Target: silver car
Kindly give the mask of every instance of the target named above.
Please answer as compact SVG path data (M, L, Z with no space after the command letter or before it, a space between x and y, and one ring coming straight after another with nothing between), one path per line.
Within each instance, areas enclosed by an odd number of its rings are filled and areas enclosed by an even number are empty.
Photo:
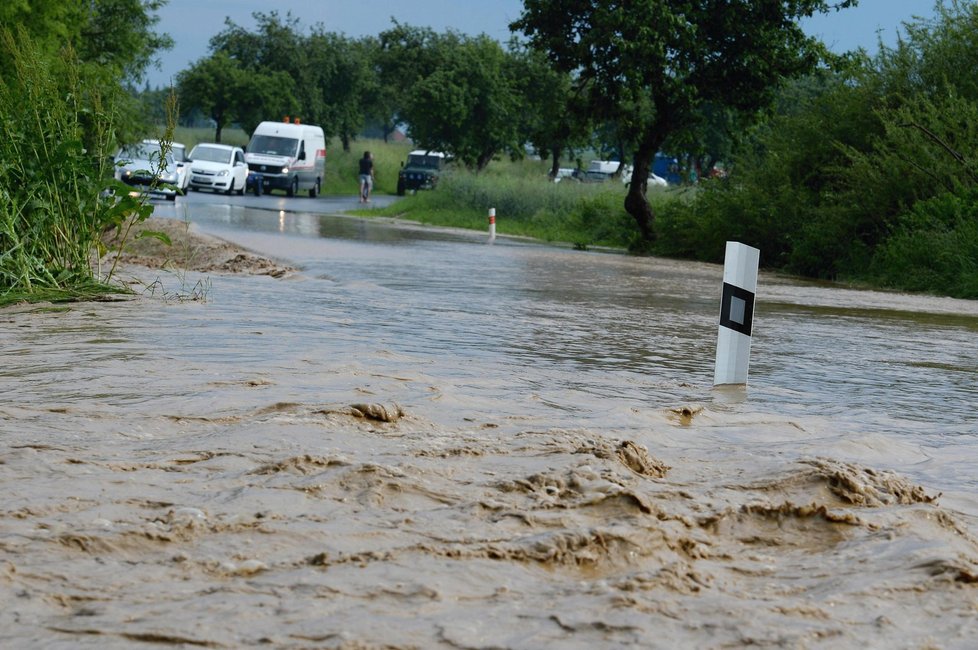
M158 141L146 141L136 144L124 146L117 152L114 160L116 165L115 178L138 191L153 195L163 196L167 199L173 201L178 193L182 193L180 186L183 180L172 152L168 152L163 156Z

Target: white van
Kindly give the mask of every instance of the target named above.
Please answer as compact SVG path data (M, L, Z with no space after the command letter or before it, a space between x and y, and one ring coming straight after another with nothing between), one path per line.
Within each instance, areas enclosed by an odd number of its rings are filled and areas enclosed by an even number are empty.
M246 149L245 157L251 177L249 183L259 184L264 193L274 189L284 190L289 197L297 195L300 190L307 189L313 198L319 193L324 175L326 150L323 130L317 126L294 123L265 121L257 126Z

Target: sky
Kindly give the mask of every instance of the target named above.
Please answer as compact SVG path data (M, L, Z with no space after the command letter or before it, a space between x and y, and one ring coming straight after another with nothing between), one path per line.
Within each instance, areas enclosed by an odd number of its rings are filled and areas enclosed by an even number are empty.
M225 17L248 29L254 29L253 12L269 13L273 8L283 17L289 12L300 21L300 28L309 28L320 23L329 31L353 37L374 36L392 26L391 20L417 27L429 27L438 33L450 29L471 35L486 34L502 42L509 38L508 24L520 16L522 0L275 0L170 0L158 13L160 20L155 31L168 33L175 42L174 48L160 56L160 69L151 68L146 75L151 87L170 85L179 72L209 53L209 39L225 27ZM858 7L804 21L803 26L808 34L820 37L836 53L862 46L872 54L877 51L878 36L887 45L893 45L902 24L916 16L933 17L934 0L859 0Z

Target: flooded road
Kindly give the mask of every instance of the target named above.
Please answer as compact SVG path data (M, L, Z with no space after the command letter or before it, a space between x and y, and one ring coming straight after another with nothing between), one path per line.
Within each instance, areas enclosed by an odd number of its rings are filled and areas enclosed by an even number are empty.
M319 201L200 195L157 206L157 215L189 219L204 231L301 268L292 278L208 276L206 302L172 300L202 279L194 274L141 271L161 292L135 301L3 310L0 423L0 481L6 497L0 516L0 645L15 647L251 646L339 648L852 647L971 647L978 628L978 478L977 302L843 289L761 274L748 388L711 388L722 267L572 250L486 235L319 214L342 207Z

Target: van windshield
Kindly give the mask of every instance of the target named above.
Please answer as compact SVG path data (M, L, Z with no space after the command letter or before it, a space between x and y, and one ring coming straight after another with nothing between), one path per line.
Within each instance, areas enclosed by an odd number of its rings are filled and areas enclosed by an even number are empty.
M249 153L285 156L295 156L299 142L297 139L278 136L262 135L254 135L247 149Z

